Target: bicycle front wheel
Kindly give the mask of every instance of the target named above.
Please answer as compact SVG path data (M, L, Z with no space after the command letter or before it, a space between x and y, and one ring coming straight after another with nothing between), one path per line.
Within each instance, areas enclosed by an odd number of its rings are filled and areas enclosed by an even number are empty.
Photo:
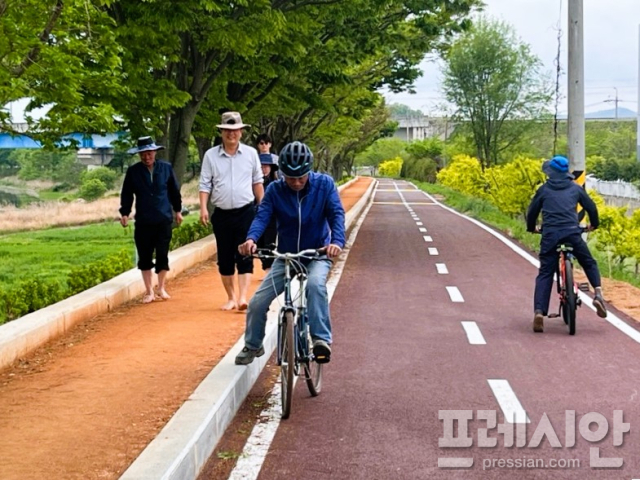
M291 411L294 384L295 366L295 356L294 319L293 312L287 311L284 315L281 333L282 350L281 365L281 389L282 411L282 419L288 419Z
M321 390L322 384L323 364L318 364L318 363L307 358L307 359L304 365L304 369L306 382L311 396L318 396ZM308 345L310 349L312 344L310 335L308 335Z
M568 326L570 335L575 335L576 329L576 319L577 297L574 286L572 263L569 259L565 259L565 263L564 267L565 273L565 290L564 301L562 307L563 318Z

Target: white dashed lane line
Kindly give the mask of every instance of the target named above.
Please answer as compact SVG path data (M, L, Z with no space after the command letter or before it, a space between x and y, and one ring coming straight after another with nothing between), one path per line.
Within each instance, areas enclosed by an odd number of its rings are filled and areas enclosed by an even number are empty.
M423 226L423 223L421 222L416 222L416 225L419 226Z
M488 379L489 385L504 415L506 421L510 423L530 423L530 420L527 414L509 383L508 380L502 379Z
M470 321L461 322L466 334L470 344L473 345L486 345L486 342L476 322Z
M439 255L438 249L434 247L429 247L428 249L429 255L435 256Z
M461 293L457 287L453 286L446 286L447 292L448 292L452 302L457 303L463 303L464 299Z
M427 231L427 229L423 227L420 227L419 230L421 233L426 233Z
M436 267L438 275L439 274L449 274L446 264L442 263L436 263Z
M425 236L427 235L423 236L424 241L427 242L433 242L433 240L431 236Z

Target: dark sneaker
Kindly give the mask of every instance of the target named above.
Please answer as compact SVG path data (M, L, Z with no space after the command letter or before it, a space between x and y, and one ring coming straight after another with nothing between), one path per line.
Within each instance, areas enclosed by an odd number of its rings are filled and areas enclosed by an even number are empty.
M536 311L534 315L533 326L533 331L537 333L542 333L544 329L544 316L541 311Z
M596 294L593 301L593 305L596 309L598 317L605 318L607 317L607 312L604 300L602 296L597 294Z
M235 365L247 365L253 362L255 357L261 357L265 352L263 345L257 350L252 350L245 346L240 353L236 356L235 361Z
M320 364L330 362L331 352L331 348L329 344L323 340L319 339L315 339L313 343L313 354L316 362Z

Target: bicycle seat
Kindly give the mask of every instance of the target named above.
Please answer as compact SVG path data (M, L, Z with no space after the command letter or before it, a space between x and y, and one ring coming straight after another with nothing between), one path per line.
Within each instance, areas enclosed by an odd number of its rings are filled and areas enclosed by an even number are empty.
M569 243L562 243L557 246L556 251L561 252L569 252L573 251L573 246Z

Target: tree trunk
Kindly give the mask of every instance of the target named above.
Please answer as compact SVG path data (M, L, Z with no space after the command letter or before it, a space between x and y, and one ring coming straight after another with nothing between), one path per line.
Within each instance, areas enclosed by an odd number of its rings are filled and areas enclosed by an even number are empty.
M195 136L195 142L197 146L199 157L201 164L205 153L209 149L213 146L212 137Z
M183 180L188 162L189 145L191 133L198 108L193 102L189 102L183 107L172 114L169 130L169 146L167 154L169 160L173 166L178 182L181 184Z

